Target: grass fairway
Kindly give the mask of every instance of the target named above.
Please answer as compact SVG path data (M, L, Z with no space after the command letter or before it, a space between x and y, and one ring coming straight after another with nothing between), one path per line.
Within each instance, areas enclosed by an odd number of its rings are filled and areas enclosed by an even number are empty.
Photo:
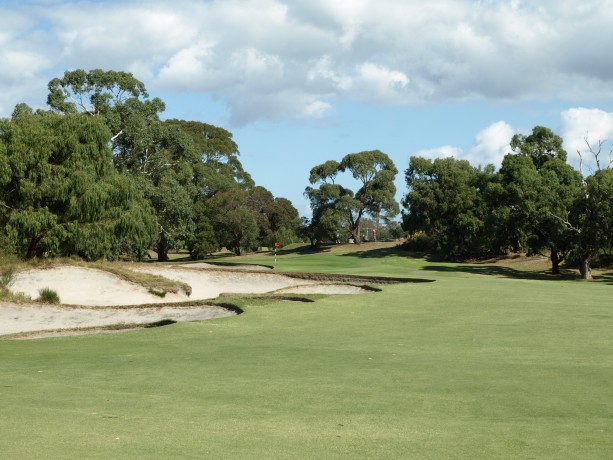
M276 302L247 302L244 315L198 323L187 323L120 334L66 337L26 341L0 340L0 447L3 458L277 458L290 459L371 458L604 459L613 457L613 287L610 282L535 280L509 270L495 271L467 265L436 264L383 250L357 253L286 254L278 257L276 269L433 278L434 283L383 286L383 292L364 295L314 296L316 303ZM247 261L271 264L271 256L258 256Z

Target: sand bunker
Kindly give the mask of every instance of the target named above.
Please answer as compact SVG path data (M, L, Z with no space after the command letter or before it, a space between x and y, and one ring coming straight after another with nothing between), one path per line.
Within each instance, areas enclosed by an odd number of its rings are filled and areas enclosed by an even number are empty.
M176 302L190 300L186 295L169 293L163 298L150 293L145 287L126 281L113 274L100 270L78 267L67 266L48 269L35 269L16 273L10 287L12 292L25 294L34 299L38 298L39 290L46 287L55 290L58 294L62 303L67 305L96 306L140 305L144 304Z
M211 306L185 307L174 307L170 306L156 307L135 307L127 309L107 308L68 308L59 306L43 305L35 305L21 306L6 304L0 304L0 335L21 333L34 331L101 327L122 324L133 324L138 325L154 323L162 320L183 321L195 321L236 315L233 311L224 308Z
M45 269L33 269L16 273L10 287L13 292L26 294L35 300L41 288L51 288L58 293L63 306L0 304L0 335L46 330L102 327L119 324L147 324L163 320L184 321L195 321L232 315L236 313L223 308L207 306L177 307L169 306L170 303L217 298L222 293L250 294L277 293L321 294L356 294L369 292L357 286L336 282L332 283L292 277L268 272L268 267L223 267L207 264L187 264L176 266L144 265L133 266L133 270L157 275L189 284L192 288L191 296L169 293L163 298L155 295L142 286L129 282L102 270L68 266ZM166 304L160 307L138 307L152 304ZM113 308L111 307L133 305L129 308Z

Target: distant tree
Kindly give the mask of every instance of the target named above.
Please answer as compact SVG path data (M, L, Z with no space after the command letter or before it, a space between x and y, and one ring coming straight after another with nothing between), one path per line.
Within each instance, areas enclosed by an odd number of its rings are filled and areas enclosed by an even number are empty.
M517 252L539 253L544 252L549 254L551 261L553 274L559 274L560 264L568 255L574 246L574 238L557 216L567 216L581 191L581 176L559 157L553 157L542 163L538 169L531 157L519 154L508 154L504 159L499 174L499 180L488 187L488 197L492 210L488 224L490 231L496 234L500 247L508 247Z
M235 188L228 191L218 193L207 202L208 213L207 217L213 226L216 235L217 241L223 246L232 251L237 255L241 255L242 251L253 247L257 245L259 231L258 222L258 214L251 208L247 205L248 197L248 192L239 188Z
M427 249L440 253L446 257L452 258L484 253L485 249L484 240L485 222L488 212L483 192L493 177L493 166L488 166L483 170L473 167L467 161L448 158L431 160L419 157L411 157L405 174L409 191L405 196L402 203L405 209L403 213L403 229L411 234L422 234Z
M396 215L399 211L398 203L394 200L396 189L393 181L397 173L397 169L390 158L381 151L375 150L350 154L346 155L340 163L330 160L311 169L309 182L319 187L306 187L305 194L310 200L313 213L312 226L314 235L318 239L325 235L336 234L346 226L355 242L361 243L360 228L360 223L365 214L376 218ZM355 193L350 189L336 184L336 179L339 173L349 172L353 178L358 181L360 187Z
M205 200L200 200L195 204L194 211L195 230L191 238L188 239L186 243L192 259L196 260L201 259L220 249L222 245L219 243L214 226L214 220L210 217Z
M271 246L272 243L277 242L282 246L298 241L297 233L298 233L301 223L297 209L293 205L290 200L280 197L274 198L265 211L267 216L267 220L270 228L272 239L266 246Z
M2 198L0 220L15 246L25 258L30 258L48 253L64 255L77 254L88 259L115 258L125 251L138 258L143 256L152 239L154 227L150 209L131 180L119 174L112 166L112 156L108 145L111 134L101 119L77 113L62 115L41 111L35 113L24 104L16 107L12 119L0 119L0 194Z

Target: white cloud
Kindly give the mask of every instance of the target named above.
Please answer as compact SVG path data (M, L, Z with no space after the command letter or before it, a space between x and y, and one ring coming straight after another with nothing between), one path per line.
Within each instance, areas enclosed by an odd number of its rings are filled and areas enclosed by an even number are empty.
M314 101L306 106L303 113L306 118L322 118L332 109L331 105L325 102L321 101Z
M221 0L176 2L127 0L108 2L11 2L12 7L0 6L0 41L2 62L8 62L10 52L18 67L3 66L0 76L3 87L0 105L12 105L24 99L24 94L44 94L45 89L34 91L34 83L45 82L68 68L101 68L133 71L153 90L204 92L228 106L234 120L246 123L262 118L281 119L305 116L305 108L316 101L331 106L340 99L386 105L442 103L469 100L564 100L575 105L613 100L613 60L607 59L605 45L613 42L613 9L610 1L597 0L548 2L449 0L412 1L382 0L313 0L305 3L294 0ZM19 81L7 84L7 79L16 76Z
M511 125L503 121L497 121L476 134L473 147L469 151L464 157L474 165L486 166L488 164L493 164L497 167L500 167L502 160L506 154L510 152L510 142L515 132Z
M448 145L443 146L430 149L426 149L420 150L414 153L413 156L421 157L430 159L445 158L452 157L458 159L462 159L463 155L463 150L459 147Z
M599 109L581 108L572 108L561 112L561 135L564 140L564 145L565 149L568 153L570 163L577 167L579 166L579 156L578 151L580 152L584 162L583 173L588 173L595 168L595 159L586 143L586 139L592 147L593 152L597 152L599 147L599 142L605 142L602 148L602 160L606 154L607 156L606 162L608 163L608 153L613 147L613 113L603 111Z
M452 157L458 160L467 160L475 167L480 166L484 167L489 164L493 164L497 167L500 167L503 157L511 150L509 144L515 132L511 125L503 121L499 121L490 125L477 133L475 137L473 145L467 152L460 147L447 145L431 149L426 149L418 151L413 155L431 159Z
M409 83L408 77L400 71L392 70L380 65L370 62L362 64L359 68L359 76L361 91L365 98L377 101L393 103L400 97L402 97L402 93Z

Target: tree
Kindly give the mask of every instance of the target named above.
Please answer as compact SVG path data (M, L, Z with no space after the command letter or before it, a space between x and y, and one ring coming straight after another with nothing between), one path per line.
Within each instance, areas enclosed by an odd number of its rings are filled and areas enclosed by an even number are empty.
M609 169L613 163L610 152L608 164L601 169L601 152L604 141L598 141L598 149L594 150L586 138L586 143L590 152L594 158L597 170L591 175L583 179L581 190L570 211L566 216L556 216L561 223L575 236L575 248L576 258L579 263L579 270L583 279L592 279L591 266L592 260L602 251L613 247L613 169Z
M218 240L214 227L213 219L209 216L205 200L200 200L195 203L194 212L194 218L195 230L191 238L187 240L187 247L190 252L191 258L195 260L203 258L220 249L221 245Z
M562 139L547 128L537 125L529 136L518 135L514 136L511 145L515 153L507 155L503 161L500 173L501 180L493 215L501 217L493 226L501 236L505 234L516 251L525 247L529 253L538 253L547 249L550 256L553 274L559 274L560 263L565 260L575 246L575 237L564 223L575 203L581 194L581 175L566 163L567 154L562 145Z
M47 102L51 109L61 114L82 113L102 117L112 134L111 143L116 165L123 169L134 169L138 167L145 171L148 166L151 149L155 143L154 136L155 131L150 128L159 123L159 113L164 111L166 105L158 98L150 99L144 84L130 73L95 69L88 72L79 69L65 72L63 78L52 79L48 85L49 92Z
M562 147L563 139L548 128L541 126L535 126L530 135L517 134L513 136L510 145L512 149L516 154L526 156L530 158L538 171L548 161L552 159L557 158L564 162L567 160L567 153Z
M15 108L12 119L0 120L0 188L3 212L0 220L18 250L28 259L45 253L65 255L77 254L88 259L115 258L125 250L137 257L142 257L151 241L154 224L149 215L150 209L132 182L113 168L108 144L111 137L110 132L101 119L77 113L62 115L41 111L35 113L23 103Z
M485 221L488 214L483 192L493 177L493 167L489 166L482 170L471 166L468 161L449 158L431 160L418 157L411 157L405 175L409 191L405 196L402 203L405 209L403 213L403 229L411 234L420 233L426 248L440 253L446 257L452 258L480 254L485 251L484 239Z
M229 131L203 123L172 119L162 122L158 115L166 108L159 98L150 99L144 84L129 73L96 69L88 72L83 70L67 71L62 78L53 79L49 84L48 104L58 113L82 113L102 118L113 134L111 140L114 162L117 169L130 175L139 185L155 211L158 227L158 236L155 247L160 261L167 260L169 250L193 241L193 233L196 227L193 212L194 203L201 197L210 197L220 191L226 191L237 185L246 187L254 185L252 179L243 169L238 157L238 149Z
M110 139L114 163L118 170L129 174L137 182L154 209L157 219L158 235L156 246L159 261L166 260L169 247L189 236L189 230L193 229L191 209L195 193L191 186L193 174L190 165L197 161L196 153L188 136L180 129L162 124L158 116L165 108L164 104L158 97L150 100L144 84L129 73L97 69L87 72L83 70L65 71L63 78L55 78L49 82L49 92L47 102L54 111L65 114L83 113L102 120L111 131L112 135Z
M363 216L369 215L376 219L387 216L395 216L399 211L398 203L394 200L396 189L393 181L398 171L390 158L379 150L348 154L338 163L332 160L326 162L311 169L309 181L312 185L318 184L318 188L306 187L305 194L310 200L313 213L312 225L314 233L321 236L339 231L346 225L352 237L356 243L361 243L360 228L360 223ZM353 178L359 182L360 187L355 193L351 190L335 183L337 175L344 172L349 172Z
M254 182L248 173L244 170L239 158L239 151L237 145L232 138L232 134L223 128L200 122L172 119L164 121L165 125L177 127L184 131L192 140L198 155L198 161L195 166L194 175L194 180L199 189L199 194L206 197L211 197L221 191L226 191L237 186L241 188L249 188L254 186Z
M274 242L279 242L282 247L293 242L297 241L297 233L301 223L297 209L293 205L289 199L279 197L274 199L267 207L265 211L272 237L270 242L265 246L271 246Z
M257 245L259 231L257 214L253 209L248 206L248 192L239 188L235 188L228 191L218 193L206 203L207 213L205 217L213 226L217 240L221 245L232 251L237 255L241 255L243 249L251 248Z
M577 218L579 225L574 228L579 228L578 235L578 248L580 256L580 271L583 279L591 279L591 272L590 261L601 249L613 247L613 169L604 169L597 171L585 180L585 193L577 203Z

